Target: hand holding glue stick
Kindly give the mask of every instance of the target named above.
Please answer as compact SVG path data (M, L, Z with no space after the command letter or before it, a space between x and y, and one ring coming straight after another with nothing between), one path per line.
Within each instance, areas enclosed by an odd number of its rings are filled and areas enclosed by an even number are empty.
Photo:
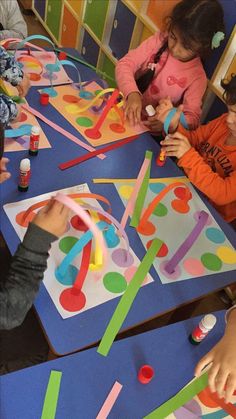
M165 151L163 150L161 150L158 156L157 155L156 164L159 166L163 166L165 163L166 158ZM147 105L145 108L146 111L149 117L155 116L156 112L153 106L151 105Z

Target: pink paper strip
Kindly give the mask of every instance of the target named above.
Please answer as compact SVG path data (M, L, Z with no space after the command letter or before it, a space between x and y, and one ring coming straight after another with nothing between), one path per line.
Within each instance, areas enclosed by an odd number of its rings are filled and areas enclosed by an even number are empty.
M80 140L75 136L71 134L58 125L54 123L48 119L43 115L35 109L27 105L26 105L21 104L21 108L29 112L40 119L48 125L50 126L58 132L59 132L66 137L80 146L89 151L95 151L95 148L85 143L81 140ZM97 157L103 160L106 156L103 154L99 154Z
M128 203L123 215L120 223L123 228L125 228L128 218L128 216L132 214L133 212L137 196L143 181L146 172L150 163L150 159L149 158L145 158L137 178L136 181L135 185Z
M119 394L123 386L117 381L116 381L113 386L103 405L96 418L97 419L106 419L108 416Z
M107 256L107 249L104 238L102 233L97 227L90 217L86 212L79 204L75 203L72 199L65 195L61 193L57 193L56 197L54 198L68 207L73 211L81 218L91 231L97 240L101 247L102 252L104 255L104 265L106 264Z

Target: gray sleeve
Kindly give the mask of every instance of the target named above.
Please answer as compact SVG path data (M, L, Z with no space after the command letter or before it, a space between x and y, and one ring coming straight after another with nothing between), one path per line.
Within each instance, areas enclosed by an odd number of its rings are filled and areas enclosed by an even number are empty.
M7 23L7 27L3 29L5 30L0 31L0 40L3 40L9 38L18 38L23 39L27 37L27 26L25 21L23 17L17 2L13 2L8 0L8 5L7 3L8 8L5 9L8 14L6 17Z
M47 267L48 252L52 242L56 240L57 237L43 230L34 224L32 222L29 226L22 243L19 246L13 258L8 275L0 285L0 329L10 329L20 325L23 321L35 298Z

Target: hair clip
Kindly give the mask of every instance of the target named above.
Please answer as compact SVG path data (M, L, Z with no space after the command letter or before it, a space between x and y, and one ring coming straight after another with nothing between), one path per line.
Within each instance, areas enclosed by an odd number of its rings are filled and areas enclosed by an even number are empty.
M156 65L156 63L148 63L148 67L147 65L148 69L152 69L150 70L155 71Z
M224 40L225 36L224 32L218 31L213 35L211 45L211 49L214 49L219 47L222 40Z

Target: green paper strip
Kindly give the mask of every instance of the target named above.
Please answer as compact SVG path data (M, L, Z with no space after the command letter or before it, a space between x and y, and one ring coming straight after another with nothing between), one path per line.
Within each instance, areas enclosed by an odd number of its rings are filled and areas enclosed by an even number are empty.
M186 403L191 400L208 385L208 376L207 372L206 372L197 378L180 391L173 397L161 406L153 411L151 413L144 417L144 419L163 419L181 407Z
M144 203L146 196L149 184L151 166L152 152L150 151L146 151L145 155L145 159L150 159L150 163L146 173L145 175L136 200L135 206L131 220L130 225L130 226L135 227L137 227L139 223L141 214L143 209Z
M98 353L104 356L108 354L113 342L121 327L131 307L133 302L144 279L149 271L152 264L155 258L157 253L161 247L163 243L160 239L154 239L151 245L139 266L127 288L125 292L121 298L109 323L107 327L100 343L97 350Z
M62 372L52 370L50 374L45 397L41 419L53 419L55 418L58 399L59 395L61 378L62 376Z

